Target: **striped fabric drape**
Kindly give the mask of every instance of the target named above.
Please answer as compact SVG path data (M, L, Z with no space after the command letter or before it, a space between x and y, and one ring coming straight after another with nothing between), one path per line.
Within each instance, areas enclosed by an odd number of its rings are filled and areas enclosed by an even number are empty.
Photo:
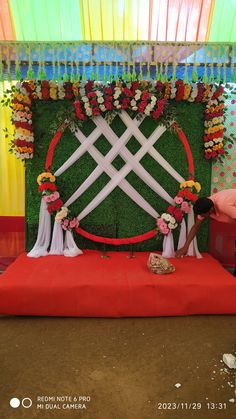
M205 41L211 21L211 16L215 0L65 0L1 0L0 12L1 18L1 39L15 39L14 30L17 40L34 41L99 40L119 41L123 40L184 41ZM225 0L224 3L230 0Z
M10 108L0 107L0 192L1 190L0 199L0 216L20 216L25 214L25 184L24 186L25 173L24 164L8 152L9 146L8 139L4 138L3 128L7 128L10 133L13 133L13 127L11 123L11 112ZM0 101L3 96L3 90L5 90L11 85L6 81L0 83Z

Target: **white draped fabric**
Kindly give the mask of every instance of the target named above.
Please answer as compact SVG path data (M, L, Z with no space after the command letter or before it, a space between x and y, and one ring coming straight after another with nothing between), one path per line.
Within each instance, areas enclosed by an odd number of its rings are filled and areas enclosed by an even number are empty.
M48 248L50 243L51 235L51 217L47 209L47 205L45 201L41 198L41 202L39 218L39 223L37 239L35 244L31 251L26 256L36 258L42 256L46 256L48 253Z
M181 223L181 227L179 237L178 244L177 248L180 249L183 247L186 241L186 223L184 218L183 218Z
M170 230L169 234L168 234L164 236L163 245L163 249L162 256L167 258L171 258L175 257L174 243L173 236L172 232Z

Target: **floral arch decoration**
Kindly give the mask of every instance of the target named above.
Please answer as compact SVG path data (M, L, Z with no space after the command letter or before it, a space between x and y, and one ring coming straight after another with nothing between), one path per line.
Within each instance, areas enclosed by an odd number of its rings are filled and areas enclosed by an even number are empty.
M122 81L104 84L92 81L84 82L59 82L43 80L44 81L25 81L16 85L12 102L13 110L12 120L15 127L15 135L13 149L15 156L23 160L33 157L34 143L31 106L33 100L60 100L65 99L74 101L75 114L80 123L89 118L101 115L108 121L112 119L115 114L127 109L136 114L150 116L156 120L163 114L169 100L195 102L202 102L206 104L205 114L204 155L206 159L219 159L226 154L224 132L224 102L225 98L223 86L200 82L187 84L180 80L162 83L162 82L133 81L126 83ZM193 223L193 216L191 208L191 204L197 199L197 195L201 188L199 183L194 181L194 169L191 154L186 137L181 129L176 123L172 123L172 127L178 132L179 137L183 143L187 155L190 175L188 180L180 184L180 189L174 199L174 205L169 206L167 212L158 217L156 229L142 235L125 239L112 239L91 235L79 227L78 219L70 214L69 210L64 207L55 183L55 177L50 172L50 162L57 143L66 125L56 133L50 145L46 162L46 171L38 176L39 190L42 194L42 201L48 213L56 212L56 220L67 234L74 230L92 240L114 244L120 244L133 243L153 237L157 232L163 234L168 245L173 230L181 224L180 244L185 236L186 228L184 221L184 214L188 214L189 226ZM66 241L72 243L74 254L79 254L75 244L69 235ZM196 242L194 243L195 251L190 248L190 253L199 254ZM164 249L172 246L165 246L164 239ZM44 247L43 253L47 254ZM171 252L167 252L169 256Z

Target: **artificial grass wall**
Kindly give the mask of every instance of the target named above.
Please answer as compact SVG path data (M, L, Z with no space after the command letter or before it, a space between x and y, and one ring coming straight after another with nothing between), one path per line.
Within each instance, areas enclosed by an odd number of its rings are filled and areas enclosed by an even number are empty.
M37 190L36 178L44 169L46 155L52 136L49 132L49 128L53 123L58 112L62 113L66 110L73 112L72 102L66 101L49 102L45 101L36 101L33 106L33 118L35 138L35 153L34 158L26 163L26 246L28 251L32 248L36 240L37 235L39 211L41 196ZM141 234L155 227L155 220L135 204L120 188L116 187L112 193L94 210L81 221L81 227L94 234L112 237L126 237ZM177 103L172 101L171 106L175 107L176 119L184 131L190 145L194 159L195 171L195 178L202 186L201 197L210 195L211 173L211 162L204 160L202 142L204 127L203 113L205 105L194 103ZM58 190L64 203L96 167L96 163L89 154L85 153L79 160L57 179ZM184 148L175 132L167 130L154 146L162 155L184 178L188 179L188 167ZM148 154L140 161L144 167L167 191L173 198L178 191L180 185ZM57 146L54 156L52 171L54 173L78 147L80 143L68 128L63 134ZM134 172L130 172L126 179L159 213L166 211L169 204L153 192ZM110 179L104 172L77 201L69 207L77 215L87 205L106 184ZM133 250L161 250L163 241L155 238L133 246ZM206 252L208 244L208 224L206 221L198 235L199 249ZM150 118L145 118L139 128L147 138L159 123ZM104 249L104 245L95 243L76 235L76 242L80 248ZM104 156L112 147L102 135L94 144ZM125 126L118 116L113 121L111 126L119 137L125 130ZM133 136L126 145L134 155L141 146ZM81 130L86 136L96 127L91 119L85 122ZM112 162L115 168L120 169L125 162L119 156ZM106 246L106 250L124 250L130 247L121 246L118 248L113 246ZM175 240L177 240L178 233L175 231Z

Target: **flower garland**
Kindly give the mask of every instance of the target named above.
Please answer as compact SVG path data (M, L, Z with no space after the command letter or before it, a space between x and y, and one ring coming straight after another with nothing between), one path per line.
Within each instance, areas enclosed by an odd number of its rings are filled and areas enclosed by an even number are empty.
M187 214L190 212L191 206L198 198L198 194L201 190L201 186L199 182L195 182L194 180L189 180L181 183L179 192L177 194L174 198L174 205L170 205L167 209L167 212L163 213L157 220L157 232L164 235L168 235L171 231L175 229L180 225L185 214Z
M140 81L124 82L120 81L104 84L92 81L83 82L58 82L45 80L36 82L31 80L16 84L12 104L13 108L12 121L15 126L14 145L14 152L17 158L24 159L33 158L34 142L31 105L33 100L74 100L75 113L79 121L83 121L91 117L102 115L108 119L121 110L128 110L153 117L156 121L163 113L168 100L206 103L205 119L204 152L207 159L219 159L225 154L225 140L223 136L224 128L224 103L225 99L223 86L212 85L201 82L188 84L180 80L162 83L161 81Z
M50 172L42 172L37 178L38 187L38 191L42 193L42 197L44 201L47 205L47 211L51 214L56 212L55 221L62 225L63 230L70 230L76 229L79 225L79 220L71 214L68 208L63 206L63 202L60 198L60 194L57 190L57 187L55 183L56 177Z
M225 154L224 144L225 142L223 135L224 135L224 96L222 96L224 90L222 86L220 86L217 92L214 92L214 96L208 103L206 107L205 116L205 120L204 124L205 128L204 132L205 132L204 138L205 156L208 159L212 158L216 158Z

